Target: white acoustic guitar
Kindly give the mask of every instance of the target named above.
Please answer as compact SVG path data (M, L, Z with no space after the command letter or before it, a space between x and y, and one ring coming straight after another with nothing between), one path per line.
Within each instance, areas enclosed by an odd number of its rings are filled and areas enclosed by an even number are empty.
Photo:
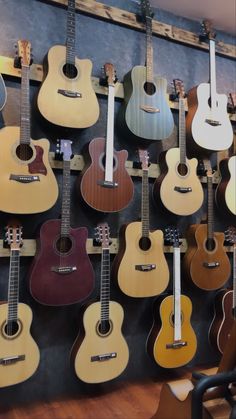
M11 250L10 259L9 282L8 287L8 302L0 304L0 387L4 387L16 384L24 381L33 375L37 368L39 363L40 356L38 347L30 334L30 328L32 320L32 313L31 309L28 305L18 302L19 298L19 276L20 254L20 248L22 244L22 227L16 224L12 224L7 227L6 237L6 241Z

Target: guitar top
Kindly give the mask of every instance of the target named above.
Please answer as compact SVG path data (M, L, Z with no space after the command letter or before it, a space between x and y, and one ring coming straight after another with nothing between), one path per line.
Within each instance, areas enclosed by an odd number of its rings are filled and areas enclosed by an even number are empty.
M1 74L0 75L0 112L3 109L6 103L7 97L7 93L5 84Z

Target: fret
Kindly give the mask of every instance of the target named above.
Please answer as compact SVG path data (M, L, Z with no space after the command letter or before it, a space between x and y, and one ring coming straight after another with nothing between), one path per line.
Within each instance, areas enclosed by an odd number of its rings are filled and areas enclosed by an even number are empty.
M68 0L67 19L67 29L66 50L66 62L69 64L75 65L75 38L76 40L75 33L75 26L76 22L75 13L75 0Z
M18 317L18 312L19 290L19 271L20 255L20 251L18 250L11 250L10 259L9 277L8 294L8 309L7 322L12 321L16 321Z
M29 66L25 65L22 65L21 76L21 89L20 108L21 110L20 115L21 113L20 120L20 143L23 144L30 144L30 106L29 85Z
M142 230L142 237L149 237L149 190L148 175L148 171L149 170L145 169L142 172L142 197L141 210Z
M179 137L180 157L180 164L186 164L186 134L185 115L185 102L184 98L179 98Z
M62 200L61 219L61 236L67 236L69 235L70 225L70 161L64 160L63 163L63 170L62 191Z
M207 231L207 235L208 239L213 239L214 233L214 224L213 205L213 187L212 176L207 176L207 181L208 199L208 212Z
M146 17L146 81L150 83L153 83L153 56L152 37L152 18L147 16Z

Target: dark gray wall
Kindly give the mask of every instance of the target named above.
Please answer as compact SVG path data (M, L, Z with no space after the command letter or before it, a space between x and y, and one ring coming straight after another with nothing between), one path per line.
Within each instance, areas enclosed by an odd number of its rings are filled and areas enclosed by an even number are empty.
M69 366L69 353L78 331L77 317L79 305L57 308L41 306L32 299L28 291L27 274L32 258L21 257L20 301L28 303L33 309L33 320L32 333L40 348L41 360L37 371L26 383L0 390L0 402L3 407L6 403L46 399L67 394L82 394L94 390L94 386L88 386L78 380ZM66 13L65 9L35 0L0 0L0 55L14 56L14 43L19 39L25 38L31 41L35 63L42 63L44 56L52 45L65 43ZM112 62L116 68L118 79L122 81L124 75L135 65L144 64L145 56L145 37L143 33L82 15L77 14L77 48L79 58L90 58L93 62L93 75L99 77L101 68L105 62ZM117 380L127 380L151 377L157 379L165 377L164 372L145 353L145 342L152 323L152 299L133 299L127 297L112 283L111 296L122 304L125 312L124 331L130 350L130 359L127 369ZM169 92L171 81L175 78L181 78L184 82L186 90L197 84L208 80L208 56L206 52L154 37L153 41L155 73L167 78ZM141 180L134 177L135 197L127 209L119 213L106 215L87 210L77 198L73 185L78 173L71 173L72 189L71 223L74 227L87 225L89 237L93 237L95 224L105 220L110 224L112 237L116 237L120 226L124 223L134 221L140 217ZM31 83L32 105L32 138L37 139L45 136L51 142L51 151L55 150L55 140L66 136L74 140L73 147L74 153L81 153L83 145L95 137L104 136L107 104L107 98L99 96L100 110L100 120L91 128L78 132L73 132L46 126L41 120L34 106L35 98L39 87L37 83ZM193 304L193 324L198 340L198 351L190 365L207 363L218 360L216 352L208 345L207 332L213 313L213 301L215 292L205 292L196 289L185 292L191 297ZM183 233L189 224L200 221L206 210L206 202L196 215L187 217L179 217L162 213L150 201L150 213L151 229L161 229L170 224L176 224ZM8 95L8 100L2 115L5 125L19 125L19 113L20 81L5 77ZM235 61L216 56L218 93L236 92L235 81L236 70ZM24 229L24 238L35 238L41 223L48 219L60 217L60 198L51 210L41 214L20 216ZM198 33L200 24L159 10L155 18ZM9 258L0 258L0 297L3 301L7 296ZM129 152L129 159L136 160L136 144L132 144L122 137L116 127L115 136L115 149L126 148ZM107 0L106 3L138 13L137 2L122 0ZM96 289L92 295L97 296L99 288L100 256L90 255L96 274ZM230 221L216 212L216 229L223 232ZM149 148L151 162L156 162L160 149L153 143ZM1 238L3 230L9 219L9 214L0 213ZM217 37L226 42L234 42L234 38L221 32ZM176 132L162 147L166 148L176 143ZM57 171L56 175L61 188L61 172ZM172 256L167 254L167 258L171 270ZM171 371L168 377L174 377L177 371ZM110 383L99 387L111 389ZM120 101L116 101L116 113L120 106Z

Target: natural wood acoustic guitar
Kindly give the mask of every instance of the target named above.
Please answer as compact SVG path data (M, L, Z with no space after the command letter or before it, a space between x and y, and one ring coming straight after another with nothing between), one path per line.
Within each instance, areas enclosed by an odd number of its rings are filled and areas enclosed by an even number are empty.
M112 276L117 281L120 288L126 295L133 297L149 297L157 295L163 292L167 287L169 280L169 271L163 248L163 232L160 230L150 232L149 219L149 194L148 171L148 162L149 158L147 150L139 149L139 157L142 164L142 187L141 222L132 222L123 226L120 231L120 245L119 250L112 267Z
M98 211L105 212L117 212L127 207L133 197L134 187L132 180L126 169L125 165L128 155L127 150L116 151L114 148L114 99L116 78L114 66L110 63L105 63L104 68L108 85L108 102L107 123L106 138L94 138L89 144L88 152L85 158L86 162L85 166L78 179L78 190L87 205Z
M202 83L196 87L192 88L187 94L188 102L188 113L186 119L187 147L189 154L205 156L212 152L228 149L231 145L233 140L233 131L227 110L227 96L223 94L218 94L216 88L216 74L215 51L215 33L212 28L211 21L205 20L202 25L204 32L200 40L209 40L210 77L208 83Z
M196 352L197 346L197 339L190 322L192 310L192 302L188 296L181 294L181 263L179 237L179 231L175 228L166 228L166 241L173 246L173 294L166 296L157 298L154 304L154 320L152 328L147 339L147 350L149 354L156 362L160 366L166 368L176 368L185 365L192 360Z
M127 135L135 140L154 141L162 140L170 136L174 128L174 124L173 117L167 99L167 79L153 74L153 57L152 34L152 18L153 14L148 0L140 0L142 16L146 26L146 62L145 66L136 66L129 72L125 75L123 83L124 87L124 103L121 107L118 119L121 127Z
M49 163L49 142L47 139L33 140L30 137L30 108L29 85L29 75L31 59L30 55L31 45L29 41L25 40L18 40L19 61L21 68L21 104L20 127L5 127L0 130L0 187L1 193L0 210L5 212L17 214L30 214L42 212L51 208L56 202L58 195L58 185L55 176Z
M0 73L0 112L3 109L6 103L7 98L7 94L6 87L2 76Z
M19 303L19 286L20 264L20 248L23 243L22 236L22 227L18 224L14 222L7 226L6 237L6 244L10 246L10 263L8 289L8 303L0 303L0 387L4 387L20 383L31 377L37 369L40 359L40 355L38 347L30 333L30 329L32 321L32 312L30 307L23 303Z
M188 159L186 156L186 144L185 121L185 95L183 83L181 80L175 79L174 84L176 93L179 99L179 148L172 148L160 154L160 166L161 174L156 180L153 187L153 199L157 204L161 201L165 208L171 212L178 215L189 215L195 213L201 206L203 202L203 190L199 179L196 172L198 162L196 158Z
M183 259L183 268L185 275L189 281L191 281L198 287L205 290L214 290L223 286L229 278L231 269L230 262L223 245L224 243L224 233L220 232L214 232L213 192L213 174L211 169L207 169L207 201L208 205L207 212L207 224L196 224L189 227L186 234L188 244L188 248Z
M39 91L37 99L37 105L40 113L49 122L59 126L73 128L84 128L92 126L98 120L99 114L99 106L97 98L93 88L91 79L92 63L89 59L79 60L76 55L76 27L75 0L68 0L67 17L67 31L66 46L60 45L51 46L44 61L44 78Z
M117 377L123 372L127 365L129 358L129 349L121 330L124 314L122 306L118 303L114 301L110 301L110 258L109 229L108 224L104 223L97 226L97 240L102 244L101 276L100 301L90 304L85 310L83 316L83 322L80 333L77 338L73 346L71 354L71 359L77 376L83 381L87 383L102 383L113 379Z
M29 277L30 291L34 299L42 304L55 306L72 304L83 300L88 297L94 287L94 272L86 250L86 242L88 235L87 228L83 227L77 228L71 228L70 223L70 163L72 152L70 140L61 139L57 155L63 159L63 177L62 196L61 219L48 220L40 227L40 237L37 241L37 245L36 254L33 261Z

